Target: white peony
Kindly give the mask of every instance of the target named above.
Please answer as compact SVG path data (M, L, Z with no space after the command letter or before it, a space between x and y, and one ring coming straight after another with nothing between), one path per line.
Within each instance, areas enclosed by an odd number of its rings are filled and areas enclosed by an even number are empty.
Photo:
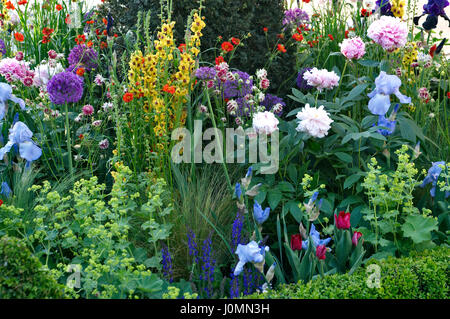
M266 112L259 112L254 114L253 117L253 124L252 122L253 127L258 134L262 133L269 134L273 133L274 131L279 130L277 126L279 122L278 120L272 112L264 111Z
M310 135L314 137L322 138L327 135L330 128L331 128L330 124L334 121L329 117L329 114L324 110L324 106L320 106L319 108L311 108L309 104L306 104L302 111L298 112L296 117L300 120L299 124L296 130L300 132L306 132Z
M34 85L43 89L44 91L46 88L47 84L52 77L56 74L63 72L64 70L63 66L59 62L55 63L55 61L50 62L42 61L34 70L35 74L34 79Z

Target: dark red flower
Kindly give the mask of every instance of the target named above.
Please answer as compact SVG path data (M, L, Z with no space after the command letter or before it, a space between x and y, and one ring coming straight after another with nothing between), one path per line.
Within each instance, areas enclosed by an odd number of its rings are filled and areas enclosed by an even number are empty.
M345 211L341 211L338 216L336 215L334 215L335 219L335 224L338 229L346 229L350 228L350 213L346 213Z
M316 255L319 260L325 260L326 256L326 252L327 250L325 245L318 245L316 248Z
M447 93L447 98L449 98L450 100L450 91L448 92Z
M302 248L302 239L301 234L295 234L291 236L291 241L290 246L291 244L291 249L295 251L303 249Z
M437 45L435 44L430 48L429 53L429 55L432 57L434 57L435 52L437 48Z
M352 237L352 242L354 246L357 246L359 238L360 238L362 237L362 233L357 231L355 231Z

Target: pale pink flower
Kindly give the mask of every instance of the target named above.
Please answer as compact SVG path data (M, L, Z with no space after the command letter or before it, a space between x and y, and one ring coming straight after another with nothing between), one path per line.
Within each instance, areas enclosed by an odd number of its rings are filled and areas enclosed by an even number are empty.
M253 128L259 134L261 133L270 134L277 130L278 130L278 125L279 121L278 120L272 112L264 111L266 112L259 112L254 114L253 116L253 120L252 124Z
M324 89L331 89L339 85L340 77L333 71L330 72L325 69L320 69L314 68L308 71L303 74L303 78L307 81L308 85L312 86L316 88L320 91Z
M369 27L367 31L367 36L382 47L385 51L391 52L396 49L404 47L407 41L408 31L407 24L403 22L398 18L393 17L389 16L382 16L379 20L374 21Z
M342 43L340 44L341 52L347 59L358 59L362 58L365 54L365 45L363 41L362 41L360 37L353 37L355 38L344 39Z
M300 132L305 132L314 137L321 138L325 137L327 135L333 121L329 116L329 114L324 110L324 106L320 106L319 108L311 108L309 104L306 104L302 111L298 112L296 117L300 120L299 124L296 130Z

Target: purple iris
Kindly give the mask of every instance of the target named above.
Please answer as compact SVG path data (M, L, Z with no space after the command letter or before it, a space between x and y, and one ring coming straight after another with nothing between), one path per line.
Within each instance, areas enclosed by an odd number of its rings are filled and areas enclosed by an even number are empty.
M260 204L255 200L254 202L253 215L256 221L259 225L261 225L268 219L270 212L270 207L268 207L263 210Z
M383 15L389 16L393 16L392 12L391 11L391 5L389 1L390 0L377 0L376 3L376 7L380 9L380 14Z
M430 191L430 195L435 198L436 187L439 177L443 169L439 166L444 166L445 168L445 164L444 160L439 162L434 162L433 161L432 166L428 171L428 173L423 182L420 186L423 188L424 187L431 182L432 186L432 187ZM445 198L449 197L450 196L450 192L446 190L445 194Z
M368 107L372 114L377 115L385 115L389 109L391 104L390 97L391 94L395 94L402 104L411 103L411 98L404 95L400 93L399 89L401 85L401 80L395 75L388 75L385 71L381 71L379 75L375 80L376 87L372 92L368 94L368 97L371 98L369 102Z
M428 0L428 3L423 6L423 12L421 16L414 17L413 21L415 25L418 25L419 21L422 16L427 15L426 21L422 25L425 30L430 30L436 28L438 21L438 17L441 17L448 21L450 27L450 19L446 14L444 9L449 5L448 0Z
M12 127L9 132L9 140L5 146L0 149L0 159L4 159L3 158L7 152L8 153L14 145L17 145L19 149L19 155L29 163L38 159L42 154L42 150L35 143L32 139L33 134L26 124L18 120Z
M234 276L238 276L243 270L245 265L248 262L255 263L259 263L264 262L265 252L269 250L268 246L259 247L258 242L252 241L245 245L239 244L235 252L239 257L239 261L235 268L234 272Z
M315 229L315 225L313 224L311 224L310 234L309 234L312 239L314 246L316 247L320 245L326 246L331 240L331 237L329 237L325 239L320 239L320 235L318 231ZM303 240L302 243L302 249L308 249L309 240Z
M394 133L397 121L395 119L400 105L398 103L394 109L394 110L389 118L387 118L383 115L379 115L379 119L377 125L378 126L384 127L387 129L378 129L377 131L384 136L388 136Z

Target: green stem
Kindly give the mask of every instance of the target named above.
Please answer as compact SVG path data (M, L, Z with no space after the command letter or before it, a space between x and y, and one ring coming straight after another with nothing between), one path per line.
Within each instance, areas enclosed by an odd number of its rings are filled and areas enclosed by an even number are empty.
M66 130L66 138L68 154L69 172L71 178L73 175L72 153L71 148L71 135L69 123L69 116L68 107L68 103L65 103L65 114L66 120L65 118Z

